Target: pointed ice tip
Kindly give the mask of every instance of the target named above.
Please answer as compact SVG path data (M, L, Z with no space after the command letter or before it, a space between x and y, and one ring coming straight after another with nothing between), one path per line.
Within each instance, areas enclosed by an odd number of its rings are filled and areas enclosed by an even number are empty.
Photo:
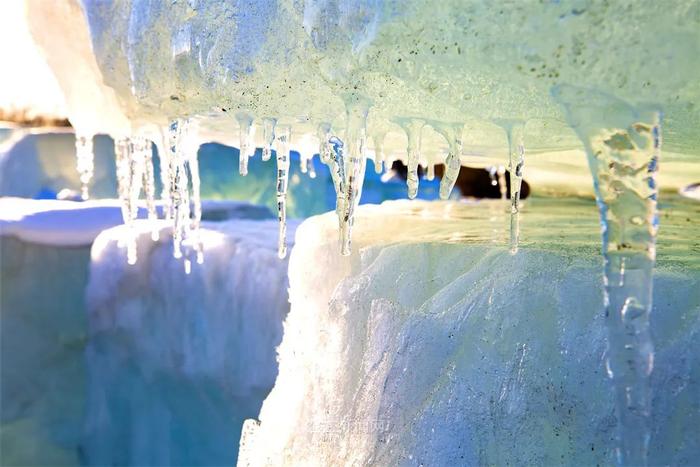
M509 251L510 255L513 256L517 254L519 249L518 246L512 246Z
M279 259L283 259L286 258L287 253L286 248L284 249L278 250L278 257Z

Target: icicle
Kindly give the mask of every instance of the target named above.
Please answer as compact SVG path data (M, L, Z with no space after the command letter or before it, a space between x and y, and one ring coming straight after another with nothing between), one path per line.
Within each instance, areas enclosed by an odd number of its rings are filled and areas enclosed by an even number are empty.
M255 150L254 139L255 128L253 125L253 117L247 113L242 112L235 115L239 125L239 173L244 176L248 174L248 159L253 155Z
M433 163L428 163L427 166L426 180L431 181L433 181L435 177L435 167Z
M170 126L171 156L170 173L169 177L173 202L173 257L178 258L183 258L185 271L188 275L191 270L191 255L195 253L197 263L201 264L203 260L203 249L199 232L201 217L200 182L197 156L198 144L196 132L196 124L185 119L173 120Z
M515 121L502 121L498 123L505 129L508 143L509 159L511 211L510 220L510 250L511 254L516 254L518 250L519 236L520 189L521 189L523 165L524 165L524 145L523 140L524 126L523 122Z
M498 184L500 192L501 197L502 201L507 199L507 184L505 176L506 171L504 166L499 165L497 170L498 180Z
M397 121L403 128L407 136L408 141L407 150L407 164L408 170L407 175L408 197L413 200L417 195L419 182L418 175L418 162L420 158L422 135L422 129L425 124L424 120L414 119L402 119Z
M300 172L304 174L308 173L308 159L306 155L302 153L300 153L300 158L299 156L300 164Z
M658 223L656 174L661 144L660 114L654 109L639 110L609 96L582 89L563 86L555 90L554 95L566 108L569 119L584 145L592 175L601 221L602 245L605 267L604 288L605 317L608 330L608 344L606 368L614 387L618 420L618 463L622 465L645 465L651 433L650 417L651 393L649 378L653 368L654 352L649 320L652 304L653 270L655 259Z
M440 183L440 199L448 199L456 182L461 166L462 140L461 138L463 129L463 124L455 124L433 123L431 125L437 132L441 134L448 144L448 153L445 160L445 170Z
M355 101L346 104L347 118L347 125L345 138L347 147L344 152L343 161L345 165L344 174L346 181L343 192L343 214L340 219L341 254L346 256L351 254L351 238L354 221L354 212L360 201L366 166L366 156L365 152L366 142L366 122L369 106L365 101Z
M155 185L153 164L152 151L152 143L148 140L142 140L138 143L142 146L140 149L143 153L143 189L145 194L148 213L148 219L152 226L152 231L151 236L153 241L159 240L159 231L157 223L158 216L155 201Z
M323 123L318 126L317 134L319 141L319 157L322 163L328 165L332 163L332 158L330 142L331 134L331 125L327 123ZM332 167L331 170L332 173Z
M375 171L377 174L381 174L383 170L383 165L386 165L385 160L383 149L384 142L386 134L386 131L376 131L372 136L375 157L374 158Z
M161 198L163 205L163 216L166 221L172 219L172 203L170 189L170 181L169 177L170 167L170 157L171 151L166 133L170 130L166 127L160 129L160 138L156 138L155 142L160 163L160 178L162 187L161 194Z
M288 175L290 163L289 160L289 155L291 139L291 127L286 125L279 128L277 139L278 142L276 154L277 158L277 199L279 226L278 251L278 256L280 259L285 258L287 253L286 234L286 200L288 184Z
M81 198L86 201L89 197L89 185L94 173L94 159L93 138L93 134L86 134L76 133L76 139L75 143L76 149L76 164L81 184Z
M127 228L126 246L127 250L127 262L131 265L135 264L137 260L135 223L138 213L138 202L141 190L141 184L143 180L144 165L143 154L128 138L115 139L115 152L117 168L118 189L124 223Z
M498 186L498 181L496 177L497 171L498 170L497 166L492 166L488 168L488 171L490 179L491 186Z
M272 118L265 118L263 121L263 137L264 145L262 151L262 161L269 161L271 157L272 151L272 145L275 139L275 133L276 119Z
M311 179L315 179L317 175L314 163L314 155L312 154L309 159L308 162L308 174Z

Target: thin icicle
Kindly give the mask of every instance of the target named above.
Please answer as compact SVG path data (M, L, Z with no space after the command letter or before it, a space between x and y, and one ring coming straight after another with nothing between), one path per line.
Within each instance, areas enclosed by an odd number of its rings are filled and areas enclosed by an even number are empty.
M196 256L196 260L198 264L203 264L204 260L203 253L203 247L200 235L200 227L202 215L202 210L200 192L201 183L200 179L198 161L197 146L196 142L190 142L187 148L187 158L191 181L191 197L192 213L191 236L192 247Z
M161 199L163 206L163 217L166 221L172 219L172 202L170 188L171 188L169 176L170 170L170 158L171 150L167 135L169 130L166 126L160 129L159 136L155 142L159 159L160 171L160 178L162 187L161 192Z
M443 136L448 145L448 153L445 160L445 169L440 184L440 199L448 199L457 180L461 166L462 141L461 137L463 128L462 124L431 123L434 129Z
M351 243L352 229L354 222L354 213L361 197L366 165L366 121L369 108L367 102L359 101L346 104L347 113L346 144L346 151L343 157L345 165L344 173L346 180L343 193L343 214L340 220L341 246L341 255L346 256L351 254Z
M127 251L127 262L131 265L136 264L137 258L135 223L138 213L138 202L140 194L143 177L143 161L142 154L136 151L131 141L127 138L115 139L115 152L117 168L118 191L121 205L122 215L127 231L126 245Z
M275 129L277 120L273 118L265 118L263 121L263 137L264 145L262 151L262 161L269 161L271 157L272 151L272 146L275 140Z
M291 127L286 125L278 129L276 158L277 160L277 200L279 227L278 250L278 256L280 259L285 258L287 253L286 234L286 200L288 184L289 160L289 155L291 139Z
M490 179L491 186L495 186L494 187L498 186L498 181L496 176L497 174L498 167L496 166L489 166L488 171Z
M308 171L308 159L306 155L301 153L300 154L299 160L300 162L299 167L301 173L306 174Z
M93 138L93 134L86 134L76 133L75 137L76 137L75 145L76 149L76 165L81 184L81 198L85 200L89 199L89 184L92 179L94 172L94 159Z
M309 156L308 165L308 175L311 179L315 179L317 175L316 170L314 163L314 156L313 154Z
M524 126L522 122L510 122L504 125L507 136L509 152L510 192L511 205L510 228L510 250L511 254L515 254L518 250L520 225L519 227L520 193L523 175L524 157Z
M249 113L242 112L235 115L239 125L239 173L244 176L248 174L248 159L253 155L255 150L254 139L255 128L253 124L253 118Z
M505 175L506 171L504 166L499 165L497 170L498 180L498 184L500 192L501 197L502 201L507 199L507 184Z
M381 174L383 170L383 165L385 165L385 157L383 149L384 142L386 134L385 130L381 131L376 131L372 136L372 140L374 148L374 159L375 171L377 174Z
M424 120L414 119L402 119L398 121L404 130L408 139L407 152L407 166L408 168L407 175L408 197L413 200L417 195L419 183L418 174L418 162L420 158L422 135L422 130L425 124Z
M143 153L143 180L142 184L146 199L149 221L152 227L152 231L151 236L153 241L159 240L159 231L157 223L158 217L155 200L155 186L153 162L152 151L153 151L151 141L143 139L139 141L140 149Z

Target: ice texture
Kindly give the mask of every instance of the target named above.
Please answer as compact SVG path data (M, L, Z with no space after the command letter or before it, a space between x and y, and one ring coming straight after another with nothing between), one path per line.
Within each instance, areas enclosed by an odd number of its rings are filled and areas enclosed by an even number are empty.
M297 241L290 259L290 310L280 351L280 374L257 420L246 421L239 465L587 465L615 463L615 396L605 370L607 332L603 310L602 273L598 256L598 230L594 203L535 199L525 202L519 254L510 256L504 226L508 213L503 202L462 203L388 202L378 206L366 205L358 207L353 255L338 258L334 241L335 218L331 213L307 219L297 230ZM688 203L680 207L667 199L665 225L660 232L652 320L657 360L650 378L652 419L649 464L692 465L700 454L697 432L700 425L700 364L695 356L700 352L700 262L686 253L699 244L681 233L697 209ZM562 240L550 233L567 225L570 233Z
M203 266L193 262L190 274L186 274L180 262L172 257L172 244L165 228L158 242L152 242L149 224L143 221L136 221L138 262L130 267L125 260L126 251L118 245L126 225L105 231L94 242L87 293L88 322L87 369L87 401L83 452L87 463L93 465L231 465L236 463L238 441L243 419L257 416L261 403L273 385L277 373L276 348L282 338L282 324L289 308L287 292L287 262L277 258L277 221L272 220L238 220L216 223L204 222L201 231L205 260ZM287 221L291 247L296 222Z

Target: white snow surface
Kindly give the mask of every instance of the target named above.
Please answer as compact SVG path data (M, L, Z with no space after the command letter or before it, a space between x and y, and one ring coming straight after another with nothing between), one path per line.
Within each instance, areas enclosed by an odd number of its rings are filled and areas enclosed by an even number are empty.
M91 200L82 202L58 200L41 200L7 197L1 197L0 202L0 236L14 236L28 242L46 245L67 246L89 246L101 231L123 224L123 220L119 201L110 199L102 200ZM204 200L202 207L204 219L210 216L218 220L234 218L246 218L259 219L273 216L267 208L237 201ZM139 208L139 218L148 217L144 202ZM163 229L168 224L164 221L157 221Z
M573 232L584 232L569 219L571 244L558 247L527 244L513 257L501 241L494 245L470 238L467 226L477 223L486 232L489 224L475 220L483 204L461 204L392 202L377 206L363 205L358 208L351 257L337 255L336 221L331 213L308 219L297 229L296 244L290 259L290 310L280 351L280 374L257 419L245 421L238 465L580 465L613 464L615 421L610 383L604 369L605 340L600 261L589 249L575 245ZM657 361L652 375L653 401L653 428L649 464L692 464L700 453L697 429L700 424L700 364L695 356L700 352L700 272L661 261L655 275L653 324ZM543 228L558 231L553 213ZM586 231L595 244L596 230L593 219Z

